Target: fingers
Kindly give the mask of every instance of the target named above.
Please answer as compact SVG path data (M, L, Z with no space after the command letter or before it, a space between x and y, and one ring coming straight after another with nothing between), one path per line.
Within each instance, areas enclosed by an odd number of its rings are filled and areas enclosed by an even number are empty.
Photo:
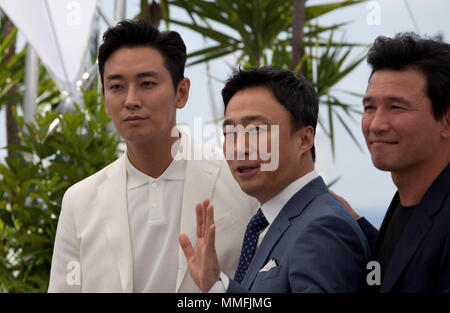
M208 204L206 208L206 224L207 228L206 241L207 248L212 251L213 250L215 250L215 227L216 227L214 223L214 207L211 203L210 205L208 200ZM204 202L204 206L206 204L205 200Z
M207 198L205 198L203 202L203 207L206 208L208 207L209 203L209 199Z
M195 252L189 239L186 234L180 234L179 237L179 242L182 249L187 260L194 256Z
M214 209L213 205L209 203L209 199L207 198L201 203L197 203L196 206L196 210L197 232L197 237L200 238L205 237L211 224L214 224L214 213L213 211Z
M207 248L210 250L215 250L215 224L211 224L208 230L207 237Z
M214 224L214 206L212 204L208 204L208 206L206 208L206 226L207 230L209 229L210 225Z
M204 232L204 219L203 208L201 203L197 203L196 206L196 213L197 231L197 237L200 238L203 236Z

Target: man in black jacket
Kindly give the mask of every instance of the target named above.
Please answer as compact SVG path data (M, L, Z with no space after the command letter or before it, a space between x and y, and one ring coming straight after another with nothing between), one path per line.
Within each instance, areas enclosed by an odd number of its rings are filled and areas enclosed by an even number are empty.
M373 258L381 272L381 284L366 287L383 292L450 292L450 108L450 45L429 39L423 39L414 34L398 34L395 38L378 37L368 54L368 62L372 69L368 87L363 100L364 112L362 120L362 129L373 163L378 169L391 172L392 179L398 190L391 203L379 232L362 217L357 221L373 246ZM368 266L370 270L377 267Z

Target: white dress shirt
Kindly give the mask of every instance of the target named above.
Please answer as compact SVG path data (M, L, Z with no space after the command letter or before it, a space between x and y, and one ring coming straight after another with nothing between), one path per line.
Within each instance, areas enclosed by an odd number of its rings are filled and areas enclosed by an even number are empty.
M314 179L319 176L315 170L313 170L290 184L277 195L262 205L261 209L264 215L268 222L268 226L261 232L258 238L256 250L258 248L264 237L275 219L285 205L297 192ZM216 282L209 291L209 293L225 293L228 288L229 282L229 278L225 274L221 272L220 275L221 280Z
M127 201L133 261L133 292L176 292L178 265L178 255L179 247L178 238L180 231L181 210L183 195L186 160L173 160L161 176L157 178L153 178L137 170L127 158L126 166L127 170Z

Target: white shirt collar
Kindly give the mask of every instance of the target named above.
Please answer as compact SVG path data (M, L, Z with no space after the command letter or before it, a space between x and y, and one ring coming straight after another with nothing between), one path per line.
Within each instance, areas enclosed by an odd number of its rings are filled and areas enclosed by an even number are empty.
M276 217L287 202L301 189L311 181L319 176L317 172L313 170L290 184L277 195L262 205L261 209L270 226Z

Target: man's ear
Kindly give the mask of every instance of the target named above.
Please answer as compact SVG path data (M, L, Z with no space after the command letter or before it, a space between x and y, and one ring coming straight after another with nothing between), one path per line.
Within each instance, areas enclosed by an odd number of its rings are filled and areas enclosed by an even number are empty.
M450 108L446 110L448 111L443 114L443 120L444 128L442 132L442 137L446 139L450 139Z
M179 109L183 108L186 104L188 99L190 86L190 82L189 78L185 77L179 83L177 88L176 99L176 107Z
M297 131L299 132L297 140L298 144L298 150L300 154L301 155L310 150L314 144L314 136L315 138L314 130L312 126L306 126Z

